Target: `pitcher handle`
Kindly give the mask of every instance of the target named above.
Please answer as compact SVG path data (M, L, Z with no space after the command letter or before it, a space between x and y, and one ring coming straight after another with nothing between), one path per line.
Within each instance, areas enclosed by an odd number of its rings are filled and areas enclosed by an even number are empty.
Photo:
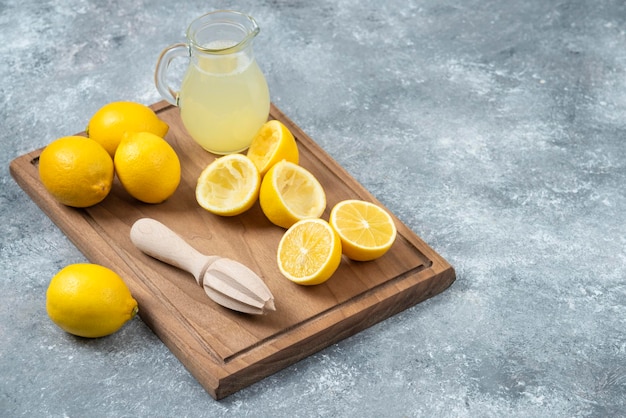
M155 84L159 93L165 100L174 105L178 106L178 92L174 90L167 84L166 79L167 71L172 60L177 57L190 56L190 51L188 45L184 43L177 43L166 48L162 51L158 59L155 72Z

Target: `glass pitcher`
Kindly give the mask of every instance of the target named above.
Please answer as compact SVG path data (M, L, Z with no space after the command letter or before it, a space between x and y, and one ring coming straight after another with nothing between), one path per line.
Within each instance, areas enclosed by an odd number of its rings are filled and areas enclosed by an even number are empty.
M186 31L187 43L172 44L162 52L158 60L155 75L156 88L165 100L179 107L182 121L190 136L207 151L217 154L227 154L241 151L248 148L258 130L268 120L270 101L267 83L253 55L252 42L260 30L253 17L234 11L222 10L206 14L194 20ZM165 82L168 67L173 59L180 56L188 57L189 62L178 93Z

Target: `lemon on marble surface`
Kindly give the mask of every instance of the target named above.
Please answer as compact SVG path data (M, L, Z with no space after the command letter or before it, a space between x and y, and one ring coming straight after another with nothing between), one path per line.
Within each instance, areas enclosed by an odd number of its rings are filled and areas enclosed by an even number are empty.
M339 235L342 243L343 252L349 259L360 261L369 261L380 257L386 253L394 243L397 233L395 225L390 215L378 205L370 202L359 200L345 200L336 204L331 211L329 222Z
M69 136L60 138L50 143L41 153L39 157L38 168L40 179L45 188L57 201L68 206L77 207L89 207L102 201L110 193L114 176L114 165L110 156L102 146L91 139L79 136Z
M125 133L140 132L149 132L161 137L165 136L169 129L169 126L157 116L155 112L149 107L139 103L127 101L117 101L106 104L94 113L89 122L86 131L89 137L102 145L113 158L117 147L123 138Z
M46 295L46 309L49 317L56 325L67 332L81 337L94 338L106 336L118 331L123 325L138 313L138 305L124 281L117 273L101 265L85 263L70 264L58 272L51 280Z
M299 153L297 144L295 138L286 126L278 120L270 120L264 124L255 136L246 154L254 163L262 176L275 164L282 160L286 160L296 164L299 162Z
M252 161L247 156L240 154L231 154L216 159L204 169L198 179L196 189L196 199L200 206L212 213L223 216L233 216L243 213L252 207L258 198L261 179L258 170Z
M323 187L312 173L299 165L283 160L273 165L266 174L262 180L259 197L260 205L265 216L273 223L284 228L288 228L301 219L319 218L322 214L326 207L326 196Z
M124 189L133 197L145 203L157 204L165 201L176 191L181 179L181 168L180 161L176 152L167 141L155 134L147 132L126 133L117 148L114 158L115 171Z
M341 261L342 250L340 238L334 229L324 219L316 218L298 221L285 232L280 241L277 252L277 261L279 269L284 276L295 283L303 285L313 285L320 284L326 281L332 276L339 266Z

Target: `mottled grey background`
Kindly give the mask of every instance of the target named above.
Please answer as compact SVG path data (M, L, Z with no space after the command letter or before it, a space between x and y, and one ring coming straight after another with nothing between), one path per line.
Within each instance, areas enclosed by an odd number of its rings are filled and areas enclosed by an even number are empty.
M0 0L1 225L0 258L0 415L8 417L151 416L178 417L258 416L343 417L626 417L626 145L626 7L623 0L541 0L239 1L67 1ZM446 292L300 362L219 402L213 400L141 320L135 319L114 336L88 341L71 337L54 326L45 314L45 293L50 277L67 264L86 261L82 255L9 177L9 161L58 137L81 131L92 114L108 101L133 100L148 104L160 100L151 77L160 50L169 44L181 41L187 24L196 16L217 8L234 8L254 15L262 29L254 47L270 86L272 100L357 179L457 269L458 280Z

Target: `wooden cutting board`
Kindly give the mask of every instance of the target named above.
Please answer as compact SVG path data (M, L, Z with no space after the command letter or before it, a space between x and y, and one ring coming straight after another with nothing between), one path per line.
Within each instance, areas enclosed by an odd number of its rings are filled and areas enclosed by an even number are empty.
M178 153L182 167L182 181L176 193L167 201L158 205L143 204L130 197L116 180L112 192L102 203L87 209L74 209L58 204L45 190L39 180L37 164L42 148L11 161L10 170L15 180L90 261L111 268L123 277L139 304L141 318L158 336L215 399L223 398L303 358L443 291L456 279L454 269L440 256L393 215L398 231L397 240L389 252L377 261L354 262L344 258L336 274L324 284L310 287L299 286L282 277L275 262L277 246L284 230L271 224L264 216L258 204L244 214L230 218L219 217L202 210L195 200L195 185L200 172L217 157L203 150L190 139L182 125L178 109L163 101L151 106L170 127L166 139ZM277 310L264 316L252 316L228 310L210 300L191 275L147 256L134 247L128 235L132 224L141 217L155 218L171 228L199 251L208 254L216 254L242 262L260 275L274 294ZM318 178L326 191L328 206L322 217L327 220L331 207L341 200L352 198L379 202L283 113L272 104L270 118L281 120L291 131L298 142L301 164Z

